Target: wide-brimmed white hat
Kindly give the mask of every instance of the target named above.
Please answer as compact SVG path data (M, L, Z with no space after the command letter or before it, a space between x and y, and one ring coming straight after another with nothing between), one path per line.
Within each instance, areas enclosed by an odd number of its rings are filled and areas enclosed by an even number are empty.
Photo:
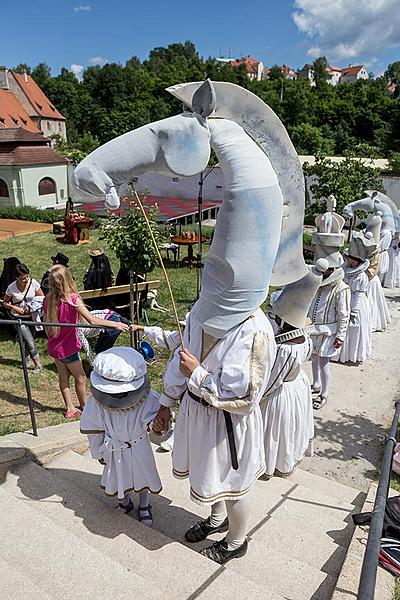
M145 382L147 371L146 363L142 355L131 347L115 347L100 353L96 357L93 364L93 370L90 377L91 383L94 388L107 394L121 394L138 390L142 387Z

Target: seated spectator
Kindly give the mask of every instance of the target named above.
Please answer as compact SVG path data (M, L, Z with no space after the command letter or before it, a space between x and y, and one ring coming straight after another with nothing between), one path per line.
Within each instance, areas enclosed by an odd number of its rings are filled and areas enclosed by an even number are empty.
M16 266L22 262L16 257L3 258L4 265L3 266L3 270L0 277L0 297L3 298L7 288L11 283L15 281L17 276L16 271Z
M58 252L56 255L51 257L52 263L53 265L58 264L68 267L69 259L64 253ZM43 275L40 286L43 291L44 295L47 295L49 290L49 282L48 284L49 276L49 270Z

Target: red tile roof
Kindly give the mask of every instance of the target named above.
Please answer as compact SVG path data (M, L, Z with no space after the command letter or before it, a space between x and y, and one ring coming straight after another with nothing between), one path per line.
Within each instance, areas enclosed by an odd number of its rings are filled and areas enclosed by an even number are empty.
M0 130L3 128L21 128L38 133L39 130L24 109L13 93L8 90L2 89L0 87Z
M68 164L68 160L64 157L58 154L49 144L49 140L41 134L27 131L20 128L0 128L0 166L18 166L60 164Z
M342 77L345 76L357 75L359 72L364 66L365 65L360 65L356 66L352 66L347 68L342 69L342 74L341 72Z
M14 126L15 127L10 127L0 128L0 143L4 143L4 142L17 144L21 142L25 144L30 144L49 145L51 141L47 138L38 130L34 132Z
M228 63L233 67L236 68L242 65L245 65L246 69L247 72L253 74L257 75L258 71L258 66L260 61L258 61L254 58L250 56L236 60L233 60Z
M42 117L61 120L65 120L65 118L54 106L31 76L18 73L13 71L12 75L15 79L31 104L35 112Z

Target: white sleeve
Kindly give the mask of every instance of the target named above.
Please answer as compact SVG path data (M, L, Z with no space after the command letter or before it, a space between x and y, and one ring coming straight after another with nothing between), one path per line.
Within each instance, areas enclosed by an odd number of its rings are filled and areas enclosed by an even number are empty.
M160 395L155 391L151 389L148 395L143 404L141 415L141 419L142 423L144 429L147 430L148 425L154 420L157 414L160 407Z
M151 327L144 326L144 333L151 341L159 346L167 349L173 352L180 344L180 337L178 331L172 331L164 330L160 327L155 326Z
M289 376L291 381L295 379L299 373L301 368L301 364L293 354L293 346L289 344L283 344L277 347L277 352L274 364L271 372L266 390L264 394L264 397L270 394L280 387Z
M80 432L88 435L88 439L90 446L92 457L97 459L102 458L102 453L101 448L103 444L105 431L103 417L103 411L94 399L90 393L80 420Z
M269 361L269 341L267 333L263 331L252 331L241 338L228 349L220 366L215 372L210 373L201 366L196 368L189 379L188 386L192 393L200 397L214 407L236 414L250 414L261 397L265 384L266 365Z
M339 292L336 297L337 328L336 337L339 341L344 341L349 323L350 315L350 290L348 286Z
M187 388L187 379L180 370L180 358L179 353L181 348L179 346L174 352L168 364L164 375L163 390L159 400L160 404L168 407L172 406L177 402L178 402Z

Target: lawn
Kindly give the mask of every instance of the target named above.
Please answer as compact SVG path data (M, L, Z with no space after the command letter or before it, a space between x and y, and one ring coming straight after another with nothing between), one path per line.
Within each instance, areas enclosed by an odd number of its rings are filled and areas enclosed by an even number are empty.
M91 232L91 244L65 246L56 241L56 236L50 233L33 234L0 241L0 257L16 256L29 266L32 276L40 281L43 274L51 264L51 256L60 251L68 255L70 259L70 267L79 289L83 289L83 276L91 261L87 251L102 245L110 259L114 273L118 272L119 264L112 252L108 250L100 239L100 232L96 230ZM0 358L1 372L0 395L0 435L29 429L31 425L22 374L19 346L15 341L14 330L3 326L0 330ZM57 383L57 373L53 360L46 354L47 343L45 337L39 337L37 341L38 349L42 359L43 371L40 375L30 375L38 427L53 425L63 422L64 407ZM169 266L167 270L170 277L180 319L184 317L196 297L196 269L190 270L186 267L176 268ZM149 366L149 372L154 388L160 391L162 386L162 377L168 358L168 352L156 348L156 358ZM147 278L161 280L158 301L161 306L170 307L171 305L161 269L157 267ZM150 324L162 326L167 329L175 328L172 312L164 314L149 311ZM123 332L118 341L119 345L129 344L129 336ZM181 256L186 252L182 249Z

